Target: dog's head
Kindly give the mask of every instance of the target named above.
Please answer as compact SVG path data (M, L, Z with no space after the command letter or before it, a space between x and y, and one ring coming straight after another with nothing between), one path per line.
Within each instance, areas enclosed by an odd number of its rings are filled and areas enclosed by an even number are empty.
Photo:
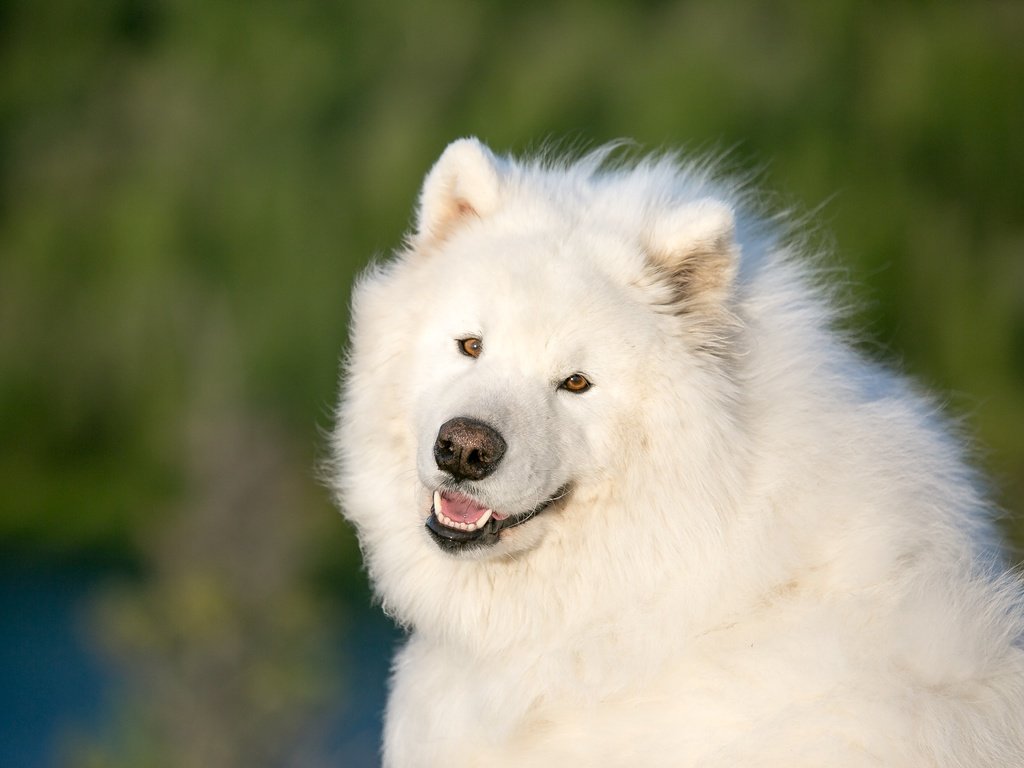
M591 528L616 528L625 543L648 516L660 519L666 512L651 500L651 484L677 486L686 473L713 466L723 405L732 395L728 371L735 320L729 307L737 258L731 209L698 183L672 186L675 170L659 161L627 170L600 171L601 157L590 157L572 165L519 164L496 157L474 139L453 143L427 176L421 195L416 226L403 253L364 274L354 293L352 343L335 440L343 510L356 525L378 587L398 569L427 590L433 573L451 579L451 563L508 562L530 558L549 541L588 536Z

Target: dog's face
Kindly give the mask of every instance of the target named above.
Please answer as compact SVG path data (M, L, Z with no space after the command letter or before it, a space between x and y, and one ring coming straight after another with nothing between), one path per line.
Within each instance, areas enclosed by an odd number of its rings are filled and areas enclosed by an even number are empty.
M468 226L440 250L427 256L418 277L428 309L418 330L414 364L416 467L423 494L423 515L430 538L446 553L466 557L502 557L534 546L558 520L560 510L578 486L592 482L632 440L628 415L642 397L647 351L655 345L654 324L626 289L599 271L583 251L589 248L627 248L612 240L599 244L564 231L507 232L502 228Z

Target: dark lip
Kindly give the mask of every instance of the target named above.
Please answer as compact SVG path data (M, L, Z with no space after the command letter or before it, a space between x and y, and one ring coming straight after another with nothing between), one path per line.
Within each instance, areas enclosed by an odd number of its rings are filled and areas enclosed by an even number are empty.
M501 531L521 525L539 515L555 502L567 495L571 485L567 483L561 487L546 500L536 507L528 511L508 516L500 520L492 516L485 526L475 531L464 531L444 526L438 519L432 506L425 526L428 532L442 550L454 553L493 546L499 542Z

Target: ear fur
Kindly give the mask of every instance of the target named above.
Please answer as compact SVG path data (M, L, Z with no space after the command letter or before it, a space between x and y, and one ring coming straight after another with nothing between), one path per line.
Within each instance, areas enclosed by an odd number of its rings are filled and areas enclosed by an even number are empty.
M420 195L416 226L415 242L422 245L433 244L443 241L462 223L471 217L485 217L498 208L500 187L499 161L487 147L475 138L463 138L451 143L427 175Z
M670 291L669 306L675 314L684 314L697 307L720 307L729 296L737 270L738 249L735 239L735 222L732 209L723 202L710 198L683 204L660 218L649 231L647 242L648 260L661 282L668 284Z

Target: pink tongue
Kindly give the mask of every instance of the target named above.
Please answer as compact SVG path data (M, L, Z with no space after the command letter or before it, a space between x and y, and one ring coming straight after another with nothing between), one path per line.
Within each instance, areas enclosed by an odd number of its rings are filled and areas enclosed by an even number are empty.
M452 496L441 494L442 513L452 521L470 524L474 523L482 517L488 508L480 506L468 498L461 496Z

